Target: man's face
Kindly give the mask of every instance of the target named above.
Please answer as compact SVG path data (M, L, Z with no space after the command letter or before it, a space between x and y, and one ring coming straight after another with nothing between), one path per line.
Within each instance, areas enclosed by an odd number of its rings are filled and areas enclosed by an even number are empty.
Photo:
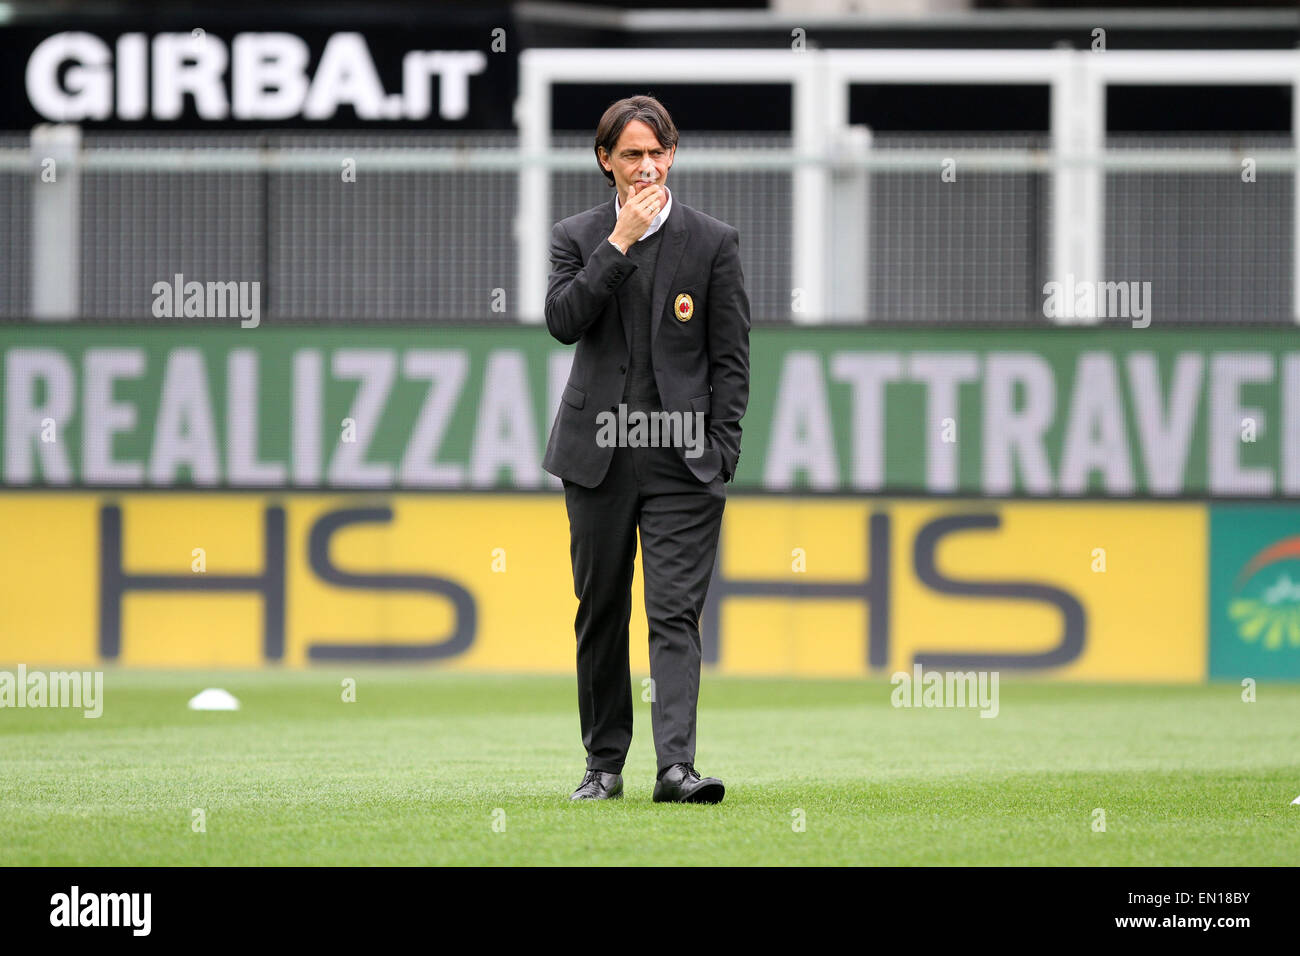
M626 124L615 146L612 156L602 148L599 157L602 166L613 173L616 188L621 199L625 199L630 185L634 185L637 192L651 184L664 186L676 149L665 149L659 142L651 126L639 120L632 120Z

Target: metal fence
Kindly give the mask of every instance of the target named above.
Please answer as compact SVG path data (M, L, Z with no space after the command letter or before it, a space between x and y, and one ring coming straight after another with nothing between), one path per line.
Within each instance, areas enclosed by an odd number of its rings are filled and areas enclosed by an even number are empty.
M95 321L151 321L154 283L181 274L187 279L261 282L263 320L281 323L385 323L514 322L522 315L520 269L519 164L534 161L548 165L548 223L612 198L596 166L589 134L557 133L546 156L526 156L513 136L494 134L293 134L263 135L86 135L75 162L79 191L67 260L75 263L77 315ZM1044 284L1052 279L1053 178L1060 164L1044 136L867 135L812 159L793 153L790 136L684 133L669 184L676 199L737 226L754 321L1044 324ZM1109 137L1104 156L1068 159L1104 164L1104 277L1150 283L1157 321L1209 324L1293 324L1294 184L1291 137L1262 134L1250 137ZM26 137L0 138L0 210L8 225L0 272L0 319L30 321L39 262L33 251L42 166ZM831 167L830 197L824 218L825 246L834 259L829 302L821 315L801 315L792 270L795 171L811 160ZM1265 157L1249 182L1242 175L1242 157ZM343 174L351 160L355 182Z

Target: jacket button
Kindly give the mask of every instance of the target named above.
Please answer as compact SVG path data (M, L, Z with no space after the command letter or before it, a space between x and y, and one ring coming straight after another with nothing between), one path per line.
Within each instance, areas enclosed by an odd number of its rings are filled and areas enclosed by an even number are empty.
M616 405L614 406L610 406L610 411L613 412L617 412L617 407Z
M625 373L627 371L627 367L624 365L620 365L618 370L622 373Z

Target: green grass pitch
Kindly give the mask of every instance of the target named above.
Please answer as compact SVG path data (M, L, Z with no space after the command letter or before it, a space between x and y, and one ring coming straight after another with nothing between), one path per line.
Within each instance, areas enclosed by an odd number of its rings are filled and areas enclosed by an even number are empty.
M1293 865L1300 863L1300 736L1300 686L1261 683L1256 703L1242 702L1240 686L1081 685L1002 680L999 716L981 719L977 710L895 709L887 681L747 680L704 675L696 767L726 781L726 800L717 806L652 804L654 760L648 705L637 698L636 728L621 801L569 802L584 769L573 677L493 676L360 668L282 672L193 673L108 670L101 719L70 710L0 709L0 865L848 864ZM190 712L187 698L207 686L226 687L242 701L239 712ZM356 703L342 702L343 678L356 678ZM194 809L204 810L206 833L193 830ZM1105 810L1105 832L1094 832L1094 809Z

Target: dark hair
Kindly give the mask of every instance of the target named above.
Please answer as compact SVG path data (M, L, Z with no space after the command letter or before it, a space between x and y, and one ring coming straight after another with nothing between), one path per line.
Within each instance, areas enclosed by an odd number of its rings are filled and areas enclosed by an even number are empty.
M611 158L618 140L627 124L633 120L640 120L651 128L661 146L666 149L673 149L678 144L678 131L665 107L654 97L646 95L637 95L616 101L607 108L597 127L594 147L599 168L612 188L616 184L613 174L600 165L600 149L604 148Z

